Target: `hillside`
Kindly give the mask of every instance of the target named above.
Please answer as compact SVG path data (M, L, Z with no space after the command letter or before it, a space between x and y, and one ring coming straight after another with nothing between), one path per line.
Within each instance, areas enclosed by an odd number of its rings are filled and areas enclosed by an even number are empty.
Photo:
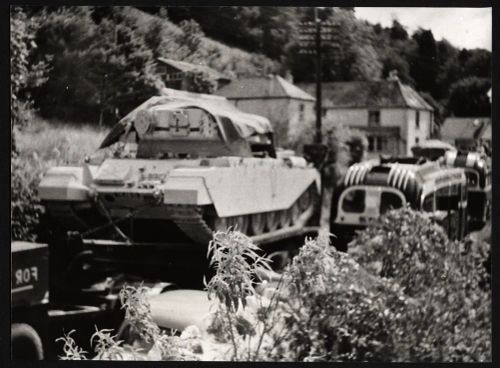
M438 108L438 115L466 116L470 114L487 116L491 113L485 92L491 87L491 52L480 49L458 49L445 40L436 41L431 30L422 28L410 34L405 25L395 20L389 28L358 19L353 8L325 8L320 11L320 18L338 25L333 36L333 47L325 49L322 74L324 82L333 81L368 80L386 78L392 70L396 70L402 82L412 86L423 94L430 103ZM177 24L187 20L195 20L207 35L225 43L281 61L283 68L290 70L296 82L314 82L314 58L300 54L298 44L299 22L313 19L312 8L274 7L235 7L167 7L166 12L171 20ZM474 106L465 108L461 102L464 98L478 102ZM147 12L158 13L158 8L144 8Z
M191 61L197 63L205 64L221 72L226 73L231 76L257 75L259 74L278 73L282 68L279 62L271 59L259 53L254 53L235 46L230 46L206 36L201 32L200 51ZM128 14L134 21L142 32L147 32L150 28L152 23L157 22L161 22L162 26L162 32L165 38L172 38L181 37L185 31L177 24L166 18L148 13L133 7L126 7ZM175 51L167 48L162 56L175 58ZM196 56L202 56L200 55L209 56L205 59Z
M11 33L11 55L18 55L21 65L11 78L22 81L18 92L21 100L30 95L35 107L44 118L97 123L101 125L110 125L144 100L158 91L162 84L160 76L156 74L155 59L160 56L209 66L232 77L290 73L296 82L311 82L315 80L314 58L300 53L298 41L300 21L311 20L311 8L273 7L158 7L154 8L120 7L52 7L17 7L13 14L14 28L19 30L19 44ZM491 85L491 53L485 50L459 50L444 40L436 42L431 30L420 29L411 34L396 20L390 28L357 19L353 8L326 8L321 11L322 20L336 25L330 47L323 50L322 81L378 80L386 77L395 69L401 81L414 87L435 107L438 122L445 116L490 115L490 103L486 94ZM201 74L196 84L200 92L211 93L213 89ZM23 67L32 74L25 79ZM18 54L15 46L24 50ZM472 102L464 106L463 100Z

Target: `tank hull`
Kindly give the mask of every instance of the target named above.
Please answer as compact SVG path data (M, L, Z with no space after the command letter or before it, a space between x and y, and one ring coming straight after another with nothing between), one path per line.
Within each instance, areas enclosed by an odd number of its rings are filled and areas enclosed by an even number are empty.
M138 241L144 240L139 234L141 226L136 226L136 237L130 228L133 222L156 221L158 225L157 231L170 227L175 228L170 233L180 233L195 243L207 243L211 240L212 232L232 226L249 235L261 235L255 231L255 219L262 215L265 223L260 232L267 233L299 224L305 225L313 212L305 210L313 206L312 197L317 196L320 190L320 175L315 169L280 159L267 159L232 157L219 157L214 159L180 160L152 160L108 159L98 168L73 168L49 171L40 184L40 196L50 215L62 226L68 230L77 230L85 233L110 223L111 235L99 234L104 238ZM299 200L307 195L306 205L299 206ZM158 241L163 242L169 240L159 236ZM175 240L179 240L179 236L174 236Z

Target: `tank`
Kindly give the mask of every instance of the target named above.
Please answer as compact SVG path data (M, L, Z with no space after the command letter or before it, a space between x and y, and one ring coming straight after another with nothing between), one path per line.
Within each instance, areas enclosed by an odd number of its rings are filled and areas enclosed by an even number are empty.
M214 231L232 227L256 239L305 227L310 221L315 209L315 202L320 192L320 173L303 159L289 151L277 151L273 143L273 131L269 120L260 116L241 112L223 97L188 93L164 89L161 96L153 97L132 111L114 126L101 144L100 148L116 145L115 157L106 159L98 166L87 162L77 167L53 167L45 174L39 186L39 196L50 218L64 231L76 231L85 239L117 241L124 243L177 243L208 244Z

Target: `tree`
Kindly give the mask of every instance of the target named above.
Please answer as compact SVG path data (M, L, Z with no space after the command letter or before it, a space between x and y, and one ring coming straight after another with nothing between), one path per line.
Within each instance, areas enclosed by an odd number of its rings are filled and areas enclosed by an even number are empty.
M178 49L172 52L178 57L176 59L191 62L202 59L206 56L206 52L203 47L203 39L205 36L199 24L193 20L182 21L180 25L181 32L175 37L176 44L178 45Z
M18 127L22 127L28 123L30 115L30 111L33 105L29 90L31 88L40 86L45 82L48 69L46 60L40 60L34 64L31 56L38 46L34 41L35 33L39 25L39 21L37 17L28 18L24 10L20 7L11 7L10 28L10 54L11 78L10 82L11 94L11 148L12 152L16 151L14 132L14 126Z
M326 8L317 13L320 19L337 25L333 35L333 47L329 47L326 43L323 50L322 81L340 81L376 79L380 77L382 66L372 44L373 29L367 24L356 19L352 11L339 8L332 9ZM296 81L303 82L311 82L315 80L315 74L314 55L303 55L299 53L300 48L296 40L288 47L288 64ZM312 21L313 17L312 8L299 8L297 12L302 11L301 21Z
M393 23L391 28L390 29L390 38L393 40L403 40L403 41L408 39L408 34L404 26L397 21L398 20L393 20Z
M99 24L97 41L90 51L89 78L98 89L99 121L101 125L106 117L112 120L122 117L141 102L154 95L161 85L154 72L154 62L152 52L145 46L144 41L137 32L135 25L124 17L121 9L115 9L112 18L106 18Z
M416 83L417 90L427 91L434 95L436 92L436 80L439 69L437 57L437 49L435 40L432 31L420 29L414 33L413 38L417 43L418 47L412 63L411 74Z
M152 52L147 47L134 22L127 15L128 10L121 7L99 9L99 17L95 16L93 7L64 7L48 14L44 23L37 34L37 39L40 43L39 56L41 58L48 54L53 56L52 67L49 80L43 87L36 90L37 103L43 116L76 121L97 121L101 124L105 121L111 123L156 92L158 80L154 73Z
M36 41L39 46L35 56L37 60L42 60L48 55L52 56L51 67L47 82L42 87L32 90L36 105L43 117L54 117L64 120L88 121L96 118L95 98L96 88L88 78L89 52L95 40L97 28L92 17L93 9L88 7L61 7L52 11L44 10L44 20L36 34Z
M487 78L469 77L468 78L462 79L452 85L450 89L450 95L447 106L448 112L456 116L465 117L491 116L491 105L487 96L487 92L491 86L491 79Z

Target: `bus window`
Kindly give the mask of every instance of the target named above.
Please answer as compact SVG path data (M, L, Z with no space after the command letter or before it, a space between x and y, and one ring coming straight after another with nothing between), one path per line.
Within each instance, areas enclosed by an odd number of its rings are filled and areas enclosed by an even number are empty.
M459 184L455 184L450 186L439 189L436 193L436 209L442 211L454 210L458 209L458 204L460 201Z
M393 192L391 192L383 191L381 195L380 210L380 214L383 214L388 211L392 209L396 209L402 207L403 205L403 200L400 196Z
M356 190L351 190L347 192L343 199L342 205L342 209L344 212L357 213L363 213L365 209L365 190L355 189Z
M434 195L432 194L428 194L424 199L422 207L423 211L428 212L434 212Z
M466 170L465 172L467 179L467 184L472 187L474 187L478 185L479 181L479 177L477 172L470 170Z

